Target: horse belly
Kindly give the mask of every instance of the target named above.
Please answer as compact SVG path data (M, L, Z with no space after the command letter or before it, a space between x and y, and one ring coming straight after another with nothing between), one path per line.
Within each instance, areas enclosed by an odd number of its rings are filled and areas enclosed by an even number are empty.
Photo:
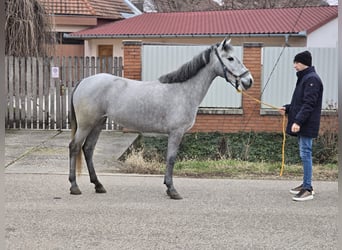
M108 117L109 117L115 122L126 128L143 132L160 132L164 133L168 132L168 127L166 123L165 114L160 114L162 113L157 114L154 112L150 112L150 110L142 107L137 107L131 106L126 109L119 109L115 111L108 113Z
M121 107L107 114L115 122L126 128L136 130L142 132L147 132L168 133L173 130L180 129L185 131L191 128L194 122L195 115L186 114L183 112L176 109L171 110L164 104L160 104L148 105L131 103L127 104L121 106Z

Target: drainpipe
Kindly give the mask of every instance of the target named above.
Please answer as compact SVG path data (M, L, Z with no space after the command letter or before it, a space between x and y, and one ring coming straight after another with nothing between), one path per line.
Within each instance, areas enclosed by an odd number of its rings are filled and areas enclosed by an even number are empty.
M289 47L290 46L288 42L289 40L289 34L285 34L285 43L286 47Z
M134 15L139 15L143 13L133 4L132 4L130 0L124 0L124 1L132 11L133 11Z

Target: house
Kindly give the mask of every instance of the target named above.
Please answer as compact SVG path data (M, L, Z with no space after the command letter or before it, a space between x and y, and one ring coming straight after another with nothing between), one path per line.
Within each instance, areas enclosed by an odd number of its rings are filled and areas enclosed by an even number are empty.
M156 13L146 13L127 19L100 25L65 35L69 39L84 39L84 55L89 56L99 56L99 47L104 46L112 49L112 56L123 56L123 40L139 40L145 43L199 44L212 44L220 41L224 37L231 37L234 45L241 45L247 42L253 42L262 43L266 46L280 46L284 45L298 47L337 47L337 28L338 10L337 6L322 6L316 7L281 8L271 9L255 9L233 10L190 12Z
M264 90L262 73L265 65L262 63L264 48L288 46L295 47L323 47L335 49L337 44L337 19L338 11L337 6L319 7L235 10L191 12L157 13L147 13L127 19L106 24L67 35L68 38L85 39L85 56L99 56L98 52L100 47L105 45L111 48L112 56L123 56L124 64L124 77L138 80L142 80L142 46L149 44L194 44L207 45L219 42L225 37L230 37L234 46L243 46L243 61L254 77L253 89L248 92L254 98L241 97L236 106L218 105L216 103L199 110L194 127L192 131L209 132L213 131L236 132L243 130L248 131L265 131L270 132L281 131L282 120L277 111L264 110L263 106L255 102L252 98L259 99ZM324 115L322 122L322 131L331 130L335 131L337 127L337 111L331 115ZM335 91L334 80L328 89ZM227 93L232 91L223 90L219 93Z
M56 34L56 39L57 43L56 48L55 55L60 56L84 56L84 39L69 39L63 36L67 34L74 32L99 26L111 22L124 19L142 13L137 9L127 0L39 0L51 18L53 25L53 30Z

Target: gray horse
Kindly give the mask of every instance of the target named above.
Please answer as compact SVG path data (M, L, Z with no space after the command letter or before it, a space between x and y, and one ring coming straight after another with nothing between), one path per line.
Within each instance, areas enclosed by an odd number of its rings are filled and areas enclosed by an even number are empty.
M168 134L168 144L166 162L166 172L164 178L168 196L173 199L183 199L176 190L173 183L173 170L178 149L184 134L193 126L199 106L206 94L213 80L218 76L224 77L230 83L236 87L245 90L251 87L253 79L250 73L234 54L232 45L225 39L219 44L213 45L173 72L162 76L156 81L137 81L102 73L85 78L74 88L71 99L71 117L72 139L69 145L70 166L69 179L71 185L70 194L82 194L76 182L76 168L80 170L82 149L84 154L90 177L91 183L95 184L96 193L106 193L105 189L98 179L93 164L93 155L95 146L102 128L108 117L124 127L143 132L155 132Z

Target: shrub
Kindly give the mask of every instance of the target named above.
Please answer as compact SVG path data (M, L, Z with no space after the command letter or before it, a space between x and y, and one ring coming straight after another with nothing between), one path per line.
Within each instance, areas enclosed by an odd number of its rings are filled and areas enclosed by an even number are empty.
M202 160L229 159L233 159L254 162L281 162L282 154L282 140L283 138L281 133L258 133L252 132L230 133L222 133L216 132L214 133L193 133L185 135L179 149L178 156L178 160ZM337 163L337 135L330 132L319 136L314 142L313 155L314 162L323 164L328 163ZM164 161L166 156L167 146L167 137L158 137L142 136L140 143L143 149L143 157L147 160L151 160ZM285 159L286 164L291 164L300 163L298 147L298 142L296 137L286 136Z

